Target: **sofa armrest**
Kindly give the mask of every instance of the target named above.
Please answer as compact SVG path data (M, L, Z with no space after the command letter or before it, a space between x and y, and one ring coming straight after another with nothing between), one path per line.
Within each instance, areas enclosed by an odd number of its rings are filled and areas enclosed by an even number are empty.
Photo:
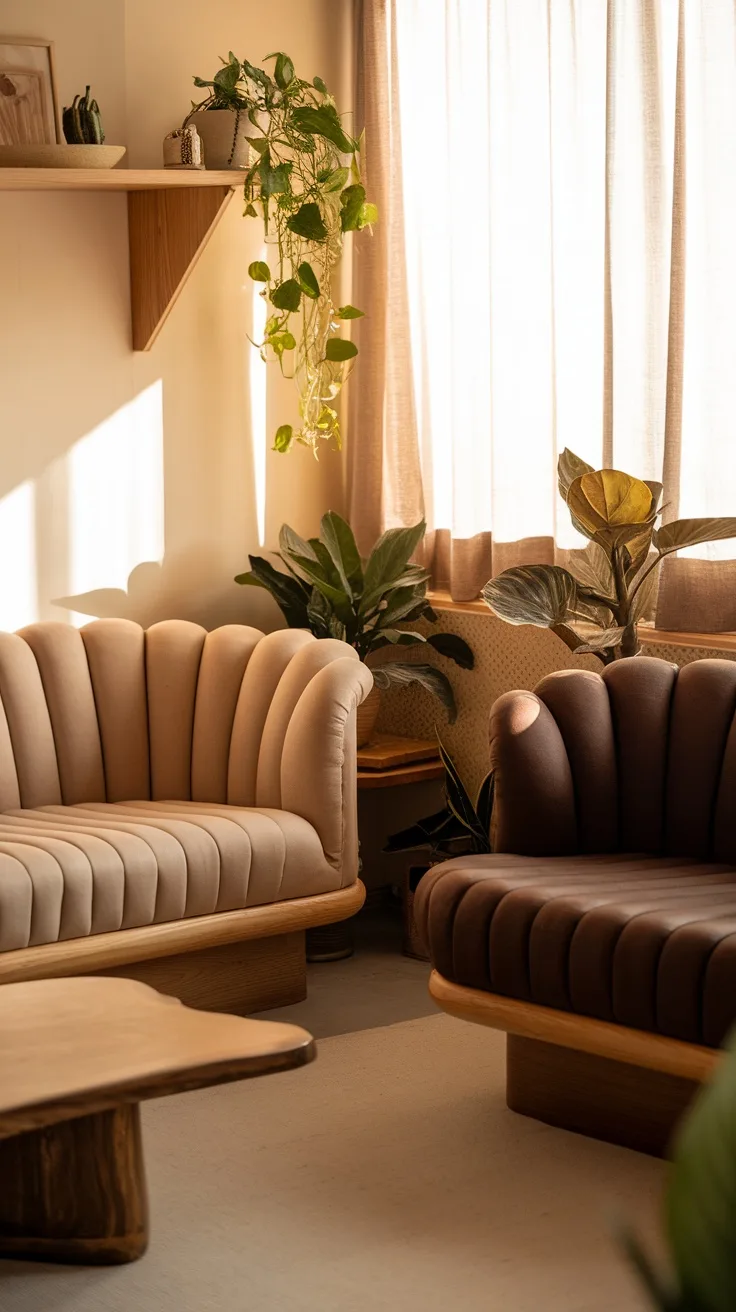
M495 777L495 788L492 833L494 851L526 855L554 855L574 852L578 845L573 780L566 747L555 719L540 697L531 692L515 691L501 696L492 707L490 725L490 758Z
M327 859L339 871L341 886L353 882L358 872L356 710L373 687L373 678L367 667L358 660L345 657L332 661L314 675L302 693L293 711L285 735L281 760L281 804L284 809L300 815L313 825L320 837Z

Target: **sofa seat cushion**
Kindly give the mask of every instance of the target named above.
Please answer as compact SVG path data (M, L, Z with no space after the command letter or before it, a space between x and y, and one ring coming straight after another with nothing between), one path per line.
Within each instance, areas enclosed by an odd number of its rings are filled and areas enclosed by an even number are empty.
M418 887L414 909L435 967L445 978L465 986L711 1046L718 1046L736 1019L736 868L686 859L625 855L536 858L500 854L453 859L428 871Z
M134 801L116 804L96 803L11 811L0 815L0 950L8 950L251 906L332 891L340 886L340 875L326 859L316 829L298 815L275 809L256 809L203 803Z

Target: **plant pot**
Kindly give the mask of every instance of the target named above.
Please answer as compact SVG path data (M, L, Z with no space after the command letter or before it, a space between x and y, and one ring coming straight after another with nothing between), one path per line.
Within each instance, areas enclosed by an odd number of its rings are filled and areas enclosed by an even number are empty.
M245 112L225 109L194 111L186 121L195 126L202 142L205 169L215 170L247 169L250 162L250 147L247 140L247 133L255 131Z
M316 963L336 961L350 957L354 952L353 929L354 916L346 920L306 930L306 953L307 961Z
M404 955L423 961L430 960L419 934L414 917L414 899L416 890L421 879L432 866L410 866L404 875L402 895L403 931L402 951Z
M381 704L381 692L375 685L364 701L357 708L357 747L361 748L369 743L373 735Z

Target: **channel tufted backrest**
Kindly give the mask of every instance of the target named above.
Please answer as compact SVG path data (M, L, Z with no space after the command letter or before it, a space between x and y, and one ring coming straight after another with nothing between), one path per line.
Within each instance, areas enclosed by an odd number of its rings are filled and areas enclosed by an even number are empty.
M534 855L622 852L657 853L736 862L736 661L700 660L681 668L650 657L614 662L600 674L584 671L560 671L545 678L533 693L513 692L498 699L491 713L491 763L496 773L494 837L496 850Z
M209 632L186 621L166 620L147 630L125 619L96 620L80 630L55 622L34 624L15 634L0 634L0 811L49 805L146 799L281 807L281 756L291 715L308 684L327 664L339 659L358 660L355 650L334 640L319 641L306 631L284 630L265 636L254 628L234 624Z

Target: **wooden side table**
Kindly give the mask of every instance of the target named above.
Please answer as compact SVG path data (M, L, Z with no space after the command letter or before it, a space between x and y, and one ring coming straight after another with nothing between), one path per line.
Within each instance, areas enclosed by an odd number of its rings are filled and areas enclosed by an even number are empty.
M358 789L376 789L442 778L444 771L436 741L406 738L396 735L376 734L370 744L358 750Z
M313 1037L296 1026L195 1011L135 980L86 976L10 984L0 987L0 1257L94 1264L126 1263L142 1255L148 1243L148 1216L139 1109L142 1100L298 1067L315 1057Z

